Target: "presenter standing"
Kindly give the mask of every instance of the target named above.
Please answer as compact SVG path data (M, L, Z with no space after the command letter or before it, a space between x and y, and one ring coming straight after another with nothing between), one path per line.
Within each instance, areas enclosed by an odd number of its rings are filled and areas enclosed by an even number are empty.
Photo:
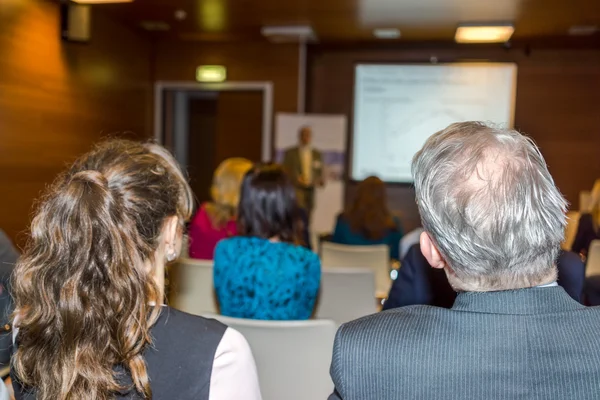
M299 141L298 146L287 149L285 152L283 163L284 170L288 173L296 189L296 194L299 205L305 209L310 216L314 206L315 188L324 186L322 156L320 152L311 146L312 129L308 126L304 126L300 128L298 136Z

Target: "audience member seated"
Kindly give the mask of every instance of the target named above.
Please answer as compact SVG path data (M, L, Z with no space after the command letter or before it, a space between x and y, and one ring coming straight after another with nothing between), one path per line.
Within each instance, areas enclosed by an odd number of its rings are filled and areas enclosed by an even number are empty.
M340 328L335 341L331 372L336 389L330 399L392 400L399 399L468 399L479 400L536 399L553 400L598 398L600 386L600 309L586 307L575 301L556 283L557 273L555 265L566 225L566 202L556 187L539 150L529 139L515 131L491 127L475 122L455 123L430 137L414 158L412 167L417 201L424 230L420 242L424 257L432 267L444 270L451 286L459 293L451 309L426 306L402 307L362 318L344 325Z
M102 144L79 160L55 181L33 219L29 241L15 271L14 290L16 305L16 351L13 356L11 372L16 399L69 399L86 400L109 399L138 399L219 400L260 399L256 369L249 346L242 335L216 321L190 315L163 305L163 282L165 262L175 260L181 248L184 223L191 215L193 204L192 193L172 156L161 146L125 141L110 141Z
M427 261L421 252L419 243L411 246L402 262L396 279L393 283L388 296L383 306L383 310L412 305L429 305L446 308L451 308L456 298L456 293L449 284L445 272L440 269L432 268Z
M581 210L582 212L578 222L576 234L571 249L572 251L580 255L585 259L587 255L590 245L593 240L600 239L600 230L599 226L600 218L600 180L597 180L593 188L590 198L590 203L586 210Z
M457 294L450 285L443 269L432 268L423 255L420 249L420 244L412 245L403 260L396 279L393 283L388 296L383 306L383 311L394 308L412 305L429 305L446 308L451 308L456 298ZM583 294L585 278L585 265L576 253L561 250L557 261L558 279L557 283L576 301L583 303Z
M221 163L215 171L211 191L212 202L202 204L188 227L189 243L189 254L191 258L212 260L215 246L220 240L235 235L237 231L236 224L236 216L241 182L246 172L252 168L252 162L243 158L229 158Z
M11 330L12 332L11 314L14 309L12 296L11 283L12 273L20 254L4 231L0 230L0 325L1 329L0 338L0 368L5 368L10 364L12 341ZM3 380L6 375L0 376Z
M294 188L287 176L278 165L258 165L245 176L242 186L238 222L238 236L220 241L215 250L214 269L214 284L222 315L233 317L266 320L306 320L312 315L320 284L320 260L316 254L298 244L302 228Z
M402 230L399 218L392 215L388 208L385 185L379 178L372 176L359 183L354 200L344 212L338 216L332 239L332 242L349 245L366 245L385 244L389 246L391 259L399 259L399 249L402 236Z

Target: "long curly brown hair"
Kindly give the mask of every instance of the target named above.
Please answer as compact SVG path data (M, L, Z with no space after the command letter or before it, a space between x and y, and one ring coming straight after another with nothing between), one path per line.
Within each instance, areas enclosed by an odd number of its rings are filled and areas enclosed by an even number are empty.
M367 239L377 240L382 238L391 230L397 229L393 216L388 207L387 202L386 189L384 184L378 177L372 176L360 182L353 200L342 214L349 224L352 231L364 235Z
M143 351L152 341L150 329L157 320L162 302L162 289L155 283L153 267L163 260L155 260L166 218L177 216L181 229L192 213L193 201L192 193L174 159L165 149L157 145L120 140L112 140L101 144L75 162L71 168L59 176L44 196L31 225L31 236L14 272L15 318L18 348L12 362L18 381L34 391L38 400L101 400L113 398L117 392L133 391L148 399L152 397ZM123 367L132 380L119 375L115 367ZM133 381L128 387L123 381Z

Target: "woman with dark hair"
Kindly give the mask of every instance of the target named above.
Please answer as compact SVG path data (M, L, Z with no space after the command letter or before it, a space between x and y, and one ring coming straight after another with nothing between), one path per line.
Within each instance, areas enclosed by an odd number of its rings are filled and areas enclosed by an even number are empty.
M385 185L379 178L372 176L367 178L358 184L357 191L353 201L342 214L338 216L332 240L336 243L350 245L364 245L387 244L390 249L390 257L397 260L399 256L399 245L403 234L399 218L392 215L388 208Z
M103 143L74 163L72 167L58 177L46 194L32 222L31 237L15 270L13 288L16 300L15 325L17 332L11 372L16 399L61 400L152 399L207 400L260 399L256 369L248 344L240 334L216 321L190 315L165 306L163 302L165 264L176 259L180 251L184 224L192 213L193 197L190 189L174 159L164 148L157 145L117 140Z
M222 315L241 318L268 320L301 320L311 318L320 285L320 260L316 254L301 246L300 234L302 229L300 216L293 186L281 167L273 164L257 166L246 174L242 183L240 203L238 209L238 236L220 241L215 249L214 266L214 284Z

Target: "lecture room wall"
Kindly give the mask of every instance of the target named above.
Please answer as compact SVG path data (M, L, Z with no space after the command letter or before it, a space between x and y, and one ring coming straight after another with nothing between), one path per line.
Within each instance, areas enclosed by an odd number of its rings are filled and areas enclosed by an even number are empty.
M65 43L60 40L58 2L34 0L3 0L0 10L0 160L0 226L21 246L25 238L23 234L29 223L33 203L45 186L72 160L105 135L130 132L124 136L145 137L150 133L152 117L151 112L150 41L95 10L93 17L93 36L91 42L86 44Z
M309 53L307 108L309 112L343 114L350 116L349 131L351 127L353 92L354 64L361 62L382 62L386 63L427 62L433 54L442 62L469 60L510 61L518 63L517 94L515 109L515 126L533 138L541 148L554 179L574 210L579 208L579 191L591 189L595 179L600 178L600 94L600 49L531 48L527 51L523 48L505 49L499 46L483 47L465 47L451 46L439 47L409 46L398 48L369 48L333 46L311 46ZM390 206L402 214L405 229L411 229L419 224L413 189L407 186L389 185ZM346 201L350 200L357 184L349 183L346 192Z

